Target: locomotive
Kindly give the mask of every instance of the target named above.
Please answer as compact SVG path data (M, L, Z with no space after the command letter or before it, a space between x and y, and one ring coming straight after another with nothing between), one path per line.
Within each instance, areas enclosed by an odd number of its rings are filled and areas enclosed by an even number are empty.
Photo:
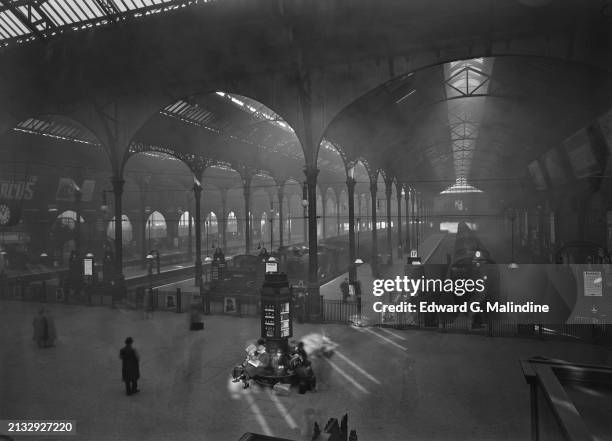
M459 297L453 295L455 303L472 302L481 302L483 307L485 302L506 301L501 296L499 267L491 257L489 252L476 235L465 222L461 222L458 226L453 259L448 271L448 278L454 281L461 279L483 279L485 288L481 293L475 292ZM482 323L482 315L477 313L473 317L472 327L480 327ZM493 318L490 312L488 318Z

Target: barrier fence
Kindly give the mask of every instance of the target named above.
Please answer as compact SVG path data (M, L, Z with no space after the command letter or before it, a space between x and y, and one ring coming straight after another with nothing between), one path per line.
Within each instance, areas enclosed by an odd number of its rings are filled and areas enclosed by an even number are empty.
M252 294L183 292L179 289L173 291L154 289L149 299L146 290L142 287L121 291L110 285L101 285L77 291L48 284L44 281L27 283L8 282L5 280L0 283L0 299L63 304L77 304L93 306L120 306L135 309L147 309L175 312L187 312L193 308L201 309L204 313L243 317L259 317L260 307L259 296ZM409 329L432 330L440 332L477 334L493 337L527 337L547 339L558 339L612 345L612 325L595 323L535 324L523 324L509 319L485 317L476 323L473 316L459 315L451 319L434 313L398 313L391 317L380 315L379 319L361 318L357 302L327 299L321 297L320 304L321 318L324 323L359 324L400 329ZM294 319L298 322L303 322L309 314L308 302L296 301L293 307Z
M344 302L340 300L330 300L321 298L321 309L324 322L353 324L400 329L432 330L444 333L464 333L497 337L527 337L547 339L558 339L612 345L612 324L592 323L536 324L519 323L515 320L483 315L480 320L475 321L473 316L467 315L460 315L451 318L433 313L399 313L386 315L380 314L373 319L370 313L367 317L359 314L357 302Z

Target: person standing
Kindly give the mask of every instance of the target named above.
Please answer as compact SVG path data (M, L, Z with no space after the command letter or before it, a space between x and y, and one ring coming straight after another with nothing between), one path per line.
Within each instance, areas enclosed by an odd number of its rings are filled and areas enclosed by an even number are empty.
M140 376L139 367L139 356L136 350L132 345L133 340L130 336L125 341L125 346L120 351L119 356L122 361L122 378L126 387L126 394L129 395L139 392L137 386L137 382Z
M349 296L349 283L347 278L345 278L343 282L340 284L340 288L342 295L342 301L346 303Z

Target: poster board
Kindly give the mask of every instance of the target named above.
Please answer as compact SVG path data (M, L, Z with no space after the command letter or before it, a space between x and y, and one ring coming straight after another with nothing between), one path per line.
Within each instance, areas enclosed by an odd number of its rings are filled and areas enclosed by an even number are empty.
M554 148L546 153L543 158L544 164L545 167L552 185L558 185L563 184L566 180L566 176L558 151Z
M528 170L534 182L535 187L539 191L546 191L546 184L541 167L537 159L528 165Z
M174 294L167 294L166 296L165 303L165 307L168 308L176 308L176 295Z
M602 285L603 287L602 279L602 275L601 271L583 271L584 289L584 296L593 297L602 297Z
M600 168L591 145L587 130L583 128L565 140L563 144L567 154L574 173L577 178L582 178L594 175L598 173Z
M236 301L235 297L224 297L224 313L235 313L237 312L237 308Z
M83 271L83 275L86 276L93 276L93 259L89 258L84 258L83 261L83 266L84 264Z

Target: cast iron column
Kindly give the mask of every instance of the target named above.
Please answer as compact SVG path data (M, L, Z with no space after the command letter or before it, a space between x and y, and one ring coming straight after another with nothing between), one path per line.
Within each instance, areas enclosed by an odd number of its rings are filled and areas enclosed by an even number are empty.
M195 261L195 285L200 287L202 280L202 269L201 246L201 200L202 186L196 183L193 188L194 193L195 207L195 250L196 254Z
M115 254L116 276L118 280L123 280L123 247L122 240L123 242L122 227L122 198L123 188L125 181L117 176L112 182L114 195L115 221Z
M250 254L251 248L251 233L250 210L250 178L245 178L247 179L243 179L243 191L245 207L245 254Z
M423 195L421 194L420 193L418 202L419 204L418 208L419 218L419 242L421 245L423 241L424 229L424 222L426 214L425 213L425 208L424 204Z
M356 259L355 246L355 236L354 213L354 195L356 182L354 178L349 177L347 180L348 206L349 240L349 282L351 283L357 280L355 261Z
M140 206L142 217L142 224L141 228L139 232L140 236L141 252L141 258L144 266L147 264L146 258L148 251L146 248L146 224L147 220L146 207L145 193L141 186L140 191L141 192L140 199Z
M327 213L326 206L326 200L325 198L326 194L322 196L322 239L326 239L326 224L327 226L326 217L326 211Z
M406 253L410 253L411 247L411 236L410 225L411 227L410 218L410 191L409 189L405 191L405 208L406 230Z
M81 207L82 193L80 189L75 189L75 209L76 213L75 234L75 249L77 257L81 258L81 224L80 220L81 216Z
M189 209L188 224L188 251L190 260L193 256L193 211L190 205Z
M387 263L392 264L393 262L393 257L392 234L392 221L391 208L392 186L392 181L388 180L385 184L386 184L386 207L387 227L386 231L387 235L387 243L388 259Z
M284 212L283 208L284 190L284 185L279 185L277 196L278 200L279 212L279 248L282 248L284 245Z
M336 198L336 203L337 231L337 236L340 236L341 225L340 212L340 199L337 195ZM338 194L337 192L336 195Z
M372 233L372 260L371 265L373 276L377 278L378 272L378 262L377 239L377 225L376 227L377 220L377 199L376 201L377 193L377 183L370 183L371 203L371 211Z
M222 211L222 219L221 223L222 231L222 248L224 253L227 253L227 240L226 236L227 224L227 189L221 189Z
M303 206L303 243L306 244L308 240L308 210L307 206ZM304 200L308 201L308 187L306 182L304 182L303 185L303 196L302 200Z
M402 200L402 192L401 187L397 187L397 216L398 228L397 232L398 254L398 259L402 260L403 254L402 228L401 202Z
M421 208L421 197L420 193L418 193L416 199L416 246L418 250L421 244L420 242L421 238L421 224L420 219L422 215ZM420 254L420 249L419 251L419 256Z
M306 166L304 172L306 176L308 203L308 235L309 257L309 277L308 284L310 321L320 321L321 314L318 274L317 237L316 186L317 178L319 171L315 166Z
M411 197L411 215L412 225L411 227L413 243L412 244L412 248L418 248L418 242L416 226L416 214L415 209L416 205L415 200L416 196L416 192L412 190Z

